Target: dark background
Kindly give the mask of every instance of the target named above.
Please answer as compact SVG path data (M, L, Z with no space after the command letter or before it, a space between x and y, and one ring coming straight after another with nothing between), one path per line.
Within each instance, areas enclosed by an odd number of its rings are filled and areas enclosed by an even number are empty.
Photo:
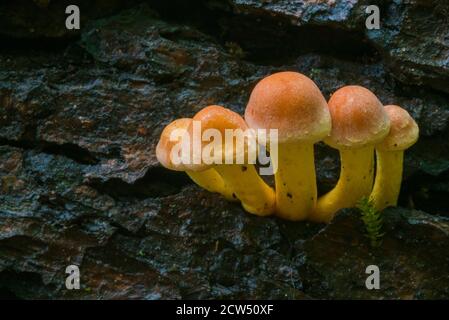
M280 0L276 1L237 0L171 1L91 1L22 0L0 2L0 297L9 298L165 299L232 298L292 299L303 298L375 298L424 299L449 297L449 127L449 3L445 1ZM182 173L170 172L158 165L154 150L162 128L177 117L189 117L208 104L221 104L242 114L252 86L262 77L282 69L303 72L317 83L326 97L343 85L360 84L372 90L384 104L397 104L407 109L420 125L421 139L406 153L404 179L399 208L384 211L384 243L379 249L370 248L357 210L343 210L329 226L250 216L237 205L198 188ZM339 168L338 153L322 144L315 146L319 192L329 190L337 181ZM78 3L81 13L81 30L75 31L65 29L65 6ZM381 269L381 291L365 290L365 268L374 263ZM381 9L381 30L365 29L365 6L376 3ZM65 288L65 267L71 264L80 265L81 290L70 291Z

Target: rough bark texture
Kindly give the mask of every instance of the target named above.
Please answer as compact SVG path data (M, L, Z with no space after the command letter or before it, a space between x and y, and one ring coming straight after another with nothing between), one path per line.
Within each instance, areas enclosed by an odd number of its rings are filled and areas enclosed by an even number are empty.
M79 1L82 18L81 31L65 30L64 1L20 1L5 1L0 4L0 34L3 44L0 54L0 296L23 298L293 298L448 298L449 236L449 100L449 42L448 5L443 1L369 1L346 0L212 1ZM177 118L190 116L208 104L222 104L242 114L252 86L264 76L280 70L299 71L314 79L326 97L345 84L360 84L374 91L384 104L398 104L409 110L421 128L421 140L406 153L404 181L399 208L384 211L385 238L381 249L370 249L357 210L344 210L329 226L287 222L272 218L258 218L245 213L238 204L228 202L193 185L185 175L160 168L153 151L164 125ZM337 152L319 143L316 148L318 184L321 193L332 188L338 177L339 164ZM381 7L382 29L366 31L364 9L368 2ZM376 263L382 270L382 290L365 290L365 267ZM80 265L82 291L65 290L65 267L71 264Z

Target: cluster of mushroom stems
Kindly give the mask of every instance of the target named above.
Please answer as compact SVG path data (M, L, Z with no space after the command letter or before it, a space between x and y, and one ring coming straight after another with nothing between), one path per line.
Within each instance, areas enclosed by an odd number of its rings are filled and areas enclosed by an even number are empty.
M361 198L369 197L376 209L380 210L397 204L402 179L404 151L417 141L419 133L417 124L405 109L395 105L383 106L374 93L364 87L353 85L342 87L332 94L328 102L315 83L305 75L295 72L279 72L266 77L258 82L251 93L245 112L244 118L232 110L216 105L206 107L190 118L178 119L165 126L155 152L159 162L168 169L186 172L197 185L209 191L218 193L231 201L239 201L247 212L262 216L275 215L288 220L308 220L316 222L329 222L340 209L354 207ZM207 164L201 161L185 164L172 161L173 149L177 142L170 138L173 130L182 129L191 134L194 121L200 121L202 131L212 128L224 133L225 129L276 129L278 133L278 155L272 159L277 169L274 174L275 184L274 189L260 177L254 164L249 163L237 164ZM318 198L315 168L314 144L320 141L339 151L341 167L339 180L332 190Z

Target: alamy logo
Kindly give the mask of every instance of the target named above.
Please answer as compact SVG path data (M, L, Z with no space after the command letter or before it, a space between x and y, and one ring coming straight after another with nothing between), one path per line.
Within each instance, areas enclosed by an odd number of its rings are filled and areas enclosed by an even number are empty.
M68 265L65 271L69 275L66 279L65 285L68 290L76 290L80 289L80 274L79 267L75 265Z
M370 5L366 7L365 12L366 13L370 15L366 18L365 24L367 29L370 30L376 29L376 30L380 29L380 10L378 6L374 5Z
M80 11L78 6L76 5L70 5L66 7L65 13L70 15L66 18L65 24L67 29L71 30L76 29L80 29Z
M366 269L365 274L370 274L367 278L365 282L365 285L368 290L371 290L376 289L376 290L380 289L380 271L378 266L376 265L369 265Z
M175 142L170 155L171 161L176 165L195 165L204 164L208 165L229 164L260 164L259 173L262 175L271 175L277 171L278 141L278 129L272 129L268 130L264 129L224 129L224 138L221 130L212 128L201 130L201 121L192 121L192 133L186 129L176 129L171 132L170 137L170 141ZM269 144L269 156L267 155L266 148Z

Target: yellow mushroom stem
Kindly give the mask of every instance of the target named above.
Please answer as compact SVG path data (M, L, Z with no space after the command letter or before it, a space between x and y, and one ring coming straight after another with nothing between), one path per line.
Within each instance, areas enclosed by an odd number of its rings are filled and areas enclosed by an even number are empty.
M341 167L339 179L336 186L329 192L318 199L316 209L310 220L318 222L329 222L334 216L337 211L344 208L348 208L356 206L357 202L364 196L368 197L371 192L373 184L374 154L374 146L370 146L358 149L340 149L340 155Z
M232 201L236 201L232 191L224 181L223 179L215 169L211 168L206 170L197 172L190 170L186 171L187 175L199 186L205 189L210 192L218 193L224 196L228 200Z
M278 161L274 164L277 168L275 175L276 203L276 211L277 215L285 219L298 221L306 219L313 211L316 204L317 192L313 144L304 142L293 144L279 144L278 149Z
M264 216L274 213L275 198L273 189L266 184L258 174L254 165L250 164L227 164L225 165L218 165L214 167L229 187L234 192L234 197L240 200L245 210L255 215Z
M372 200L376 209L380 211L389 206L396 206L399 195L401 185L403 168L403 159L404 151L382 151L376 150L377 164L376 176L373 190L370 196L370 200Z

